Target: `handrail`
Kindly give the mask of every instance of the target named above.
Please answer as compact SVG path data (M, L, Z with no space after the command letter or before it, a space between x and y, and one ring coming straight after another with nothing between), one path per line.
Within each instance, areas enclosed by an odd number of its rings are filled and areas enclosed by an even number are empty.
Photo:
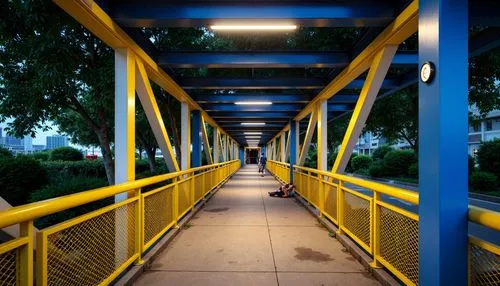
M8 209L0 212L0 229L12 225L31 220L58 212L85 204L103 199L131 190L137 189L181 176L187 174L199 171L222 166L238 161L238 159L226 162L193 168L177 172L160 175L115 185L63 196L19 206Z
M419 201L419 194L416 192L380 183L361 179L344 175L331 173L326 171L322 171L310 168L299 166L292 166L297 169L315 173L320 175L327 176L349 183L357 185L368 189L376 191L383 194L391 196L395 198L400 199L407 202L418 205Z
M491 210L474 206L469 205L468 216L470 221L471 221L476 223L498 231L500 231L500 212L498 212Z
M272 160L268 160L268 162L277 163L275 164L283 165L289 167L290 165L289 163L277 161Z

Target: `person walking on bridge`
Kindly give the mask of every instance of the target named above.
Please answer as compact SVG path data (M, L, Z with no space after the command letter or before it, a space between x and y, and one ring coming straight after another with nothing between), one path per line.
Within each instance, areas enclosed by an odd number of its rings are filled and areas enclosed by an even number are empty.
M259 174L260 172L262 177L263 177L265 173L265 168L267 160L267 159L264 154L265 153L262 153L259 159Z

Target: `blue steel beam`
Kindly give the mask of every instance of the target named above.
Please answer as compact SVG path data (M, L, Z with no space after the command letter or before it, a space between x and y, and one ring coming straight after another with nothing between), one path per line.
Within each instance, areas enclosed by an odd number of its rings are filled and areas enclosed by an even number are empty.
M156 61L161 66L175 68L196 68L200 67L215 68L295 68L299 67L310 68L343 68L349 64L350 58L347 52L331 52L301 51L256 51L248 52L244 51L230 52L225 51L209 52L168 52L160 53ZM417 65L418 57L418 52L405 51L397 54L394 58L392 64L393 67L413 67Z
M419 82L419 150L418 154L419 178L419 276L418 285L451 285L464 286L468 284L468 183L467 179L468 119L468 18L467 0L419 0L419 66L431 61L435 66L435 78L427 83Z
M261 121L266 119L269 118L285 118L289 119L289 118L294 116L297 112L283 112L285 111L277 112L242 112L244 111L236 112L228 112L226 111L222 112L219 111L215 112L211 112L209 113L212 118L243 118L241 119L250 118L257 118L261 119Z
M218 121L218 123L221 127L225 128L238 127L242 127L241 123L234 122L228 123L222 123ZM266 121L266 125L265 126L266 128L271 127L283 127L287 124L281 123L270 123Z
M269 101L275 103L306 103L313 98L312 94L283 95L276 94L254 93L243 94L237 93L232 94L222 95L203 94L191 95L192 98L199 103L232 103L236 102L263 101ZM356 103L358 95L343 94L339 94L329 99L328 103Z
M198 77L196 78L182 78L180 81L180 85L185 89L266 89L320 89L326 86L327 80L323 78L218 78L206 77L204 78ZM361 89L364 83L364 79L356 79L347 85L344 89ZM385 79L381 89L391 89L397 87L398 85L397 79Z
M500 47L500 28L496 27L488 28L484 30L473 36L469 42L469 57L473 57L481 54L495 48Z
M125 27L153 27L157 26L168 27L199 27L238 21L244 21L244 24L268 22L291 22L302 27L353 27L370 26L381 27L385 26L393 20L396 8L386 2L381 2L374 5L371 1L359 1L325 2L275 3L256 3L240 4L215 2L211 3L175 3L148 1L141 1L124 3L116 2L109 5L109 13L114 20Z
M204 110L208 112L217 111L231 111L229 112L247 111L259 112L266 111L299 111L303 109L305 105L298 103L279 104L263 105L237 105L233 103L225 103L223 104L201 104L201 106ZM328 111L348 111L353 109L353 105L343 104L328 104Z
M307 103L313 96L313 94L307 94L285 95L276 94L256 93L252 93L242 94L237 93L233 94L218 95L208 94L203 94L191 95L192 98L199 103L228 103L240 101L240 102L257 101L265 101L289 103L296 102L300 102Z

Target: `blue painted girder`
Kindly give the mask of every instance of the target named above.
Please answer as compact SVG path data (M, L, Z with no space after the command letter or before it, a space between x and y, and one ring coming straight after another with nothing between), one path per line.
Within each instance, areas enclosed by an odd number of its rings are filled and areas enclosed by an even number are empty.
M306 103L310 101L316 94L279 95L279 94L251 93L244 94L234 93L235 94L215 95L209 94L205 94L191 95L192 98L199 103L226 103L259 101L269 101L275 103ZM358 95L348 94L337 94L328 100L329 103L356 103Z
M168 52L160 53L156 61L161 66L165 66L175 68L196 68L200 67L215 68L295 68L299 67L310 68L342 68L348 65L351 60L348 52L322 52L308 51L304 52L298 51L255 51L249 52L245 51L231 52L221 51L223 52ZM418 59L418 52L400 52L394 56L392 64L395 67L416 67Z
M263 19L269 22L278 21L282 23L286 21L304 27L350 27L373 26L383 27L390 23L394 17L397 8L384 1L373 5L373 1L359 0L350 0L352 1L320 2L278 3L245 3L241 2L225 3L216 2L208 3L172 3L153 1L128 1L124 3L117 2L109 4L108 11L113 19L123 26L134 27L151 27L155 26L172 27L198 27L244 20L244 23L262 23Z
M280 104L262 105L237 105L233 103L223 103L219 104L201 104L201 106L204 110L208 112L215 111L229 111L233 112L244 111L253 111L257 112L266 111L301 111L305 106L305 104L297 103ZM353 109L355 107L353 105L343 104L328 104L328 111L348 111Z
M180 86L185 89L320 89L326 86L328 81L324 78L228 78L199 77L195 78L182 78L180 81ZM398 79L387 79L383 81L382 89L391 89L398 86ZM344 88L348 89L361 89L364 83L364 79L356 79L350 83Z

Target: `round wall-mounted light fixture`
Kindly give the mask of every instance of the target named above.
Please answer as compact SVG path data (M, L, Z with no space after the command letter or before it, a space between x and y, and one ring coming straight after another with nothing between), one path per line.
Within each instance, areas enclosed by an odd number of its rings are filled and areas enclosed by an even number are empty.
M422 82L427 83L431 83L434 78L435 74L435 66L432 62L428 61L429 62L425 62L421 67L420 72L420 78Z

